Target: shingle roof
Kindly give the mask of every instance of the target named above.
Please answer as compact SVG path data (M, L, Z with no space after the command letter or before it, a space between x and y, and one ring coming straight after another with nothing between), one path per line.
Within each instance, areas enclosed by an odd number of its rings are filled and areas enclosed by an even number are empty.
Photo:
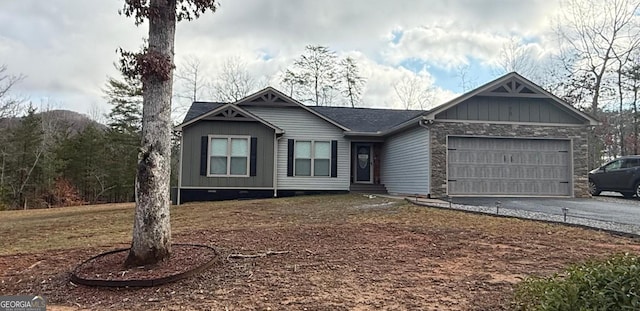
M311 106L310 108L320 113L355 132L373 132L384 131L411 119L425 112L420 110L405 110L385 109L363 108Z
M227 103L213 102L193 102L184 118L183 123L185 123L201 115L217 108Z
M309 108L346 127L355 132L368 132L373 133L387 130L419 115L425 112L420 110L406 110L384 109L365 108L333 107L309 106ZM217 102L194 102L188 111L183 121L185 123L199 116L226 104Z

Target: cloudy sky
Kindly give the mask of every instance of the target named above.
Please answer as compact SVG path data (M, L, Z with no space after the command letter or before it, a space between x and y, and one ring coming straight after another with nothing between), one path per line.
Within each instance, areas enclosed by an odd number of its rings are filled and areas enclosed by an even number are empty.
M377 107L400 107L392 86L405 76L418 76L425 85L436 87L439 103L463 92L462 73L465 77L465 89L487 82L501 74L496 64L501 48L514 37L536 53L545 53L553 50L554 42L551 30L551 19L559 10L559 0L400 0L396 1L360 0L331 0L323 1L301 0L220 0L217 13L206 15L195 21L178 24L176 39L176 63L179 68L187 57L198 58L207 77L213 78L225 61L232 57L240 59L258 80L277 86L278 74L303 52L305 44L327 45L339 55L355 57L368 80L362 106ZM101 92L107 76L118 76L113 64L118 58L117 47L136 51L146 34L146 26L136 27L132 20L118 14L123 0L60 0L52 1L30 0L0 0L0 63L8 66L9 72L27 76L14 90L35 104L47 103L57 109L68 109L95 116L99 112L106 113L110 108Z

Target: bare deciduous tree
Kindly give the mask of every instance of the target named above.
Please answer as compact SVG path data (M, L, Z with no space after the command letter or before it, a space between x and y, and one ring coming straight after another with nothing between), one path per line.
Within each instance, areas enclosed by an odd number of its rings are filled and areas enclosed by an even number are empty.
M531 57L527 48L517 37L511 37L508 41L504 43L500 51L498 60L499 74L505 74L511 72L516 72L526 77L530 78L535 75L536 67L536 61Z
M178 97L187 99L191 102L195 102L199 99L207 84L207 80L202 73L202 67L200 59L194 56L188 56L184 58L184 64L176 69L175 76L180 83L180 88L176 95Z
M14 86L25 78L25 76L21 74L19 75L12 75L7 72L7 65L0 65L0 119L11 117L15 116L19 111L20 105L24 100L11 94L11 91Z
M301 88L306 82L303 78L291 70L287 69L280 73L280 82L289 92L289 96L293 98L299 98L301 94Z
M637 13L640 2L632 0L613 0L609 1L591 0L565 0L562 7L565 13L555 29L566 51L563 51L571 56L564 59L570 63L565 63L565 67L571 75L579 75L585 72L594 82L589 86L592 91L590 110L592 114L597 115L605 76L615 66L614 62L615 54L623 55L629 46L629 39L638 37L637 27L634 17Z
M565 0L562 4L563 14L557 23L555 30L561 41L563 66L566 72L567 79L570 83L564 84L571 88L586 89L590 97L589 110L596 118L601 110L601 101L607 81L607 75L615 71L615 55L623 55L631 46L631 42L640 35L638 31L637 19L638 9L640 2L636 0L612 0L608 1L592 0ZM595 130L590 134L589 155L589 167L596 167L601 161L603 144ZM565 92L575 92L570 89Z
M285 75L285 78L292 78L291 81L296 81L303 82L297 84L301 91L302 97L300 100L310 102L315 105L326 105L330 104L330 97L335 96L335 89L337 73L336 72L336 63L337 57L336 53L325 46L315 45L307 45L304 52L299 58L294 61L294 66L293 70L289 70L293 75ZM283 83L290 85L290 82L283 81Z
M424 84L420 77L413 75L412 76L406 75L393 86L396 95L402 107L407 110L414 109L426 110L433 104L434 98L434 89L431 87Z
M226 59L222 66L221 70L213 84L211 96L217 100L223 102L235 102L245 97L255 90L257 83L256 81L247 68L247 64L237 57L233 57Z
M341 81L341 90L342 94L347 100L351 107L355 107L360 100L366 80L367 79L360 75L356 60L350 57L345 57L340 63L340 68L339 72Z
M459 81L459 85L463 91L461 92L465 92L475 87L477 83L477 81L476 77L472 76L470 72L470 66L467 64L463 64L456 67L456 76L458 77Z

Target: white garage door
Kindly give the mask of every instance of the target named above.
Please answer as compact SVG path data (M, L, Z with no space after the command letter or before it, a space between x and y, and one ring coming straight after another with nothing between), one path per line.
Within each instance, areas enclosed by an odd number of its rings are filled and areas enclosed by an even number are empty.
M448 195L479 195L566 196L571 196L571 162L570 141L564 140L494 138L459 137L448 137Z

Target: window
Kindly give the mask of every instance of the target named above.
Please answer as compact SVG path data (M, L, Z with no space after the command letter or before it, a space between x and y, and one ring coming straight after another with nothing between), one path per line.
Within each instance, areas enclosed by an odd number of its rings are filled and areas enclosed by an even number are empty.
M625 159L623 164L622 167L623 168L632 168L640 166L640 159L630 158L629 159Z
M616 170L621 168L622 164L622 160L617 160L610 163L605 166L605 171Z
M331 161L330 153L331 149L330 142L326 141L327 142L315 142L314 147L314 176L330 176L330 159Z
M331 143L328 141L295 141L295 176L323 176L330 177L331 159Z
M218 176L248 176L249 164L248 158L249 156L249 137L238 137L234 136L230 137L210 136L209 165L209 175Z

